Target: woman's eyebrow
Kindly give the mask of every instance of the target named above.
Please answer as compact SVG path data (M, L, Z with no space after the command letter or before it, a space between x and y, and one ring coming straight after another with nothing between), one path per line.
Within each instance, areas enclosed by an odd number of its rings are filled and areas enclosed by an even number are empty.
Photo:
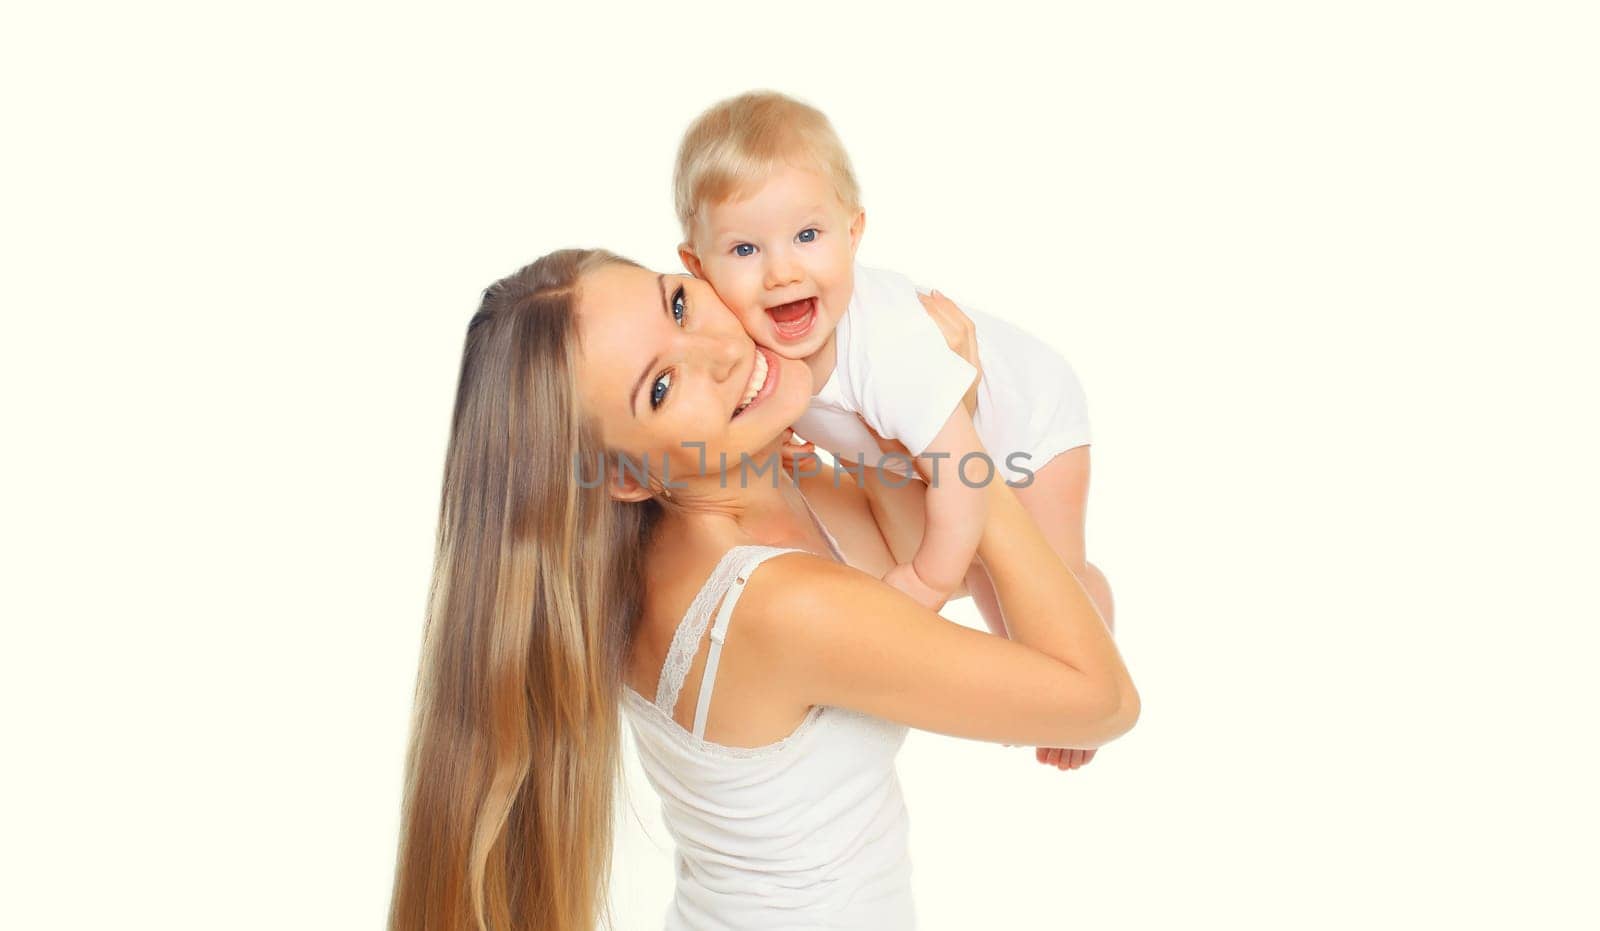
M639 395L639 391L645 380L655 368L659 360L659 355L656 355L641 373L634 385L630 394L630 409L633 416L637 420L637 399ZM661 272L658 276L658 290L661 294L663 314L671 314L665 287L665 274Z

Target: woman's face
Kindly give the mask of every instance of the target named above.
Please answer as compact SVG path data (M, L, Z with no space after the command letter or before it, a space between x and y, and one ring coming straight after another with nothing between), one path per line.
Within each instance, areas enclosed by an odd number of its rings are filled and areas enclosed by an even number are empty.
M639 459L647 456L652 478L660 480L663 456L670 460L671 480L692 479L701 462L701 451L684 443L704 443L705 474L738 473L741 452L760 462L807 406L812 390L810 372L804 362L787 359L756 345L706 282L687 276L662 275L630 266L612 265L595 270L582 279L577 313L580 338L579 395L586 412L599 419L605 446ZM718 464L725 453L727 466Z

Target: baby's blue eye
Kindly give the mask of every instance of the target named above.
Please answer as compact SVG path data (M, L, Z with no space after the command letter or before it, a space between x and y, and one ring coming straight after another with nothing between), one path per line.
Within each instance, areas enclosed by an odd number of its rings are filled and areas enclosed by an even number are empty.
M671 307L672 315L674 319L680 326L684 325L684 318L686 314L686 303L684 290L681 286L672 294Z
M797 236L797 240L802 243L808 243L814 241L819 232L814 228L808 228L801 231Z
M755 249L753 245L746 243L742 243L735 246L733 250L734 254L741 257L746 257L753 254Z

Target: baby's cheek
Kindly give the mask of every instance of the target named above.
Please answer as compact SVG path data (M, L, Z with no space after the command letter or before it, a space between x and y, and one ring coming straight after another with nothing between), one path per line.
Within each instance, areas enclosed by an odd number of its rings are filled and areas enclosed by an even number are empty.
M741 326L749 333L761 333L765 320L765 313L764 308L753 308L745 307L737 315Z

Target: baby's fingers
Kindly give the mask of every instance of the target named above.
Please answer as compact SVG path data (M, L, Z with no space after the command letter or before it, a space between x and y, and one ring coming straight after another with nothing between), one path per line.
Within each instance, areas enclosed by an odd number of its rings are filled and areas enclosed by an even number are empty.
M1036 753L1036 758L1041 764L1053 766L1062 771L1075 770L1092 760L1097 751L1084 749L1068 748L1037 748Z
M956 321L964 317L959 308L956 304L937 290L933 290L928 293L918 293L919 299L930 313L941 318Z
M918 294L919 299L940 330L950 348L959 352L962 344L967 341L971 322L952 301L935 291L929 294Z

